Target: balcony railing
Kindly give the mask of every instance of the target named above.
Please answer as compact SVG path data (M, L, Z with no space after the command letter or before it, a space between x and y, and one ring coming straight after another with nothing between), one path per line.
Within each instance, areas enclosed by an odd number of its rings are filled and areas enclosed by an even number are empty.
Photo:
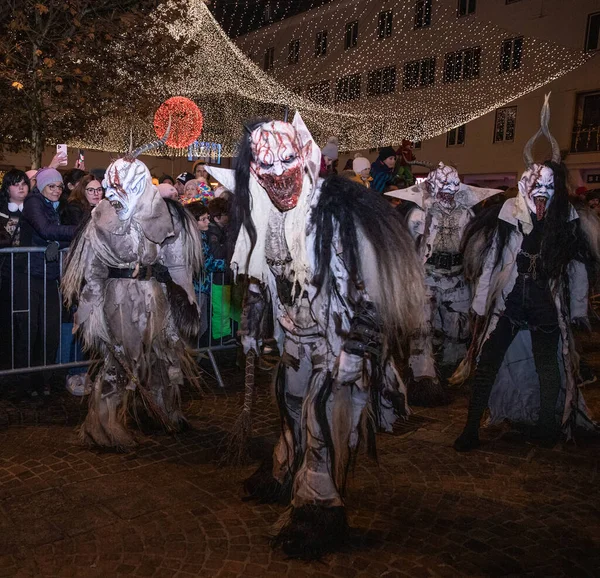
M589 125L583 126L579 125L575 125L572 132L571 151L573 153L596 152L600 152L600 125Z

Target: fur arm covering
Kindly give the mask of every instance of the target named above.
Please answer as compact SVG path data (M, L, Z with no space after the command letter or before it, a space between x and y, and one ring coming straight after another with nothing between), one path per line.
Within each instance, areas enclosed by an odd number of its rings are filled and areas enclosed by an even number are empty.
M89 231L94 225L90 219L86 226L81 229L71 245L68 255L61 283L61 288L67 307L77 304L77 309L74 319L74 331L78 329L86 350L93 349L100 352L104 352L104 344L110 341L109 333L104 311L104 285L108 275L108 267L98 258L89 240Z
M194 218L188 211L175 201L167 200L168 207L173 221L174 236L166 239L162 245L160 261L167 267L174 282L185 290L191 303L197 303L193 286L193 279L199 275L203 264L202 243Z
M593 211L586 207L582 207L577 209L580 223L580 227L584 237L587 242L592 259L596 262L596 264L600 263L600 217Z
M484 264L490 253L499 223L498 215L502 207L500 203L484 209L470 221L464 231L461 241L461 253L463 253L463 261L464 275L467 282L474 285L481 275L483 270Z
M326 290L333 274L330 269L333 250L337 251L348 272L349 282L353 287L344 288L348 295L367 294L368 300L374 303L383 328L384 340L389 347L395 350L412 333L423 326L424 275L415 250L414 243L402 219L385 200L353 181L334 175L323 182L319 199L312 212L312 224L316 230L315 247L315 270L314 283L319 291ZM334 247L336 235L339 239L339 247ZM355 303L355 308L361 307L362 303Z

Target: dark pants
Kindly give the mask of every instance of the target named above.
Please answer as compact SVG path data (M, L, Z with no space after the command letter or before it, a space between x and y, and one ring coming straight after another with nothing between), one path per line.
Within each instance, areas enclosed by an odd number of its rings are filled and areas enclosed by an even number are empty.
M507 300L507 307L504 314L483 346L478 366L474 378L468 413L466 429L474 432L478 430L481 418L487 407L492 388L506 352L518 331L525 329L530 330L534 361L540 384L540 410L538 422L539 428L550 432L556 428L555 409L561 382L558 357L558 344L560 336L555 305L552 300L547 284L540 284L529 278L520 275L514 288Z
M15 367L50 365L55 363L60 337L60 319L61 307L57 280L46 280L36 277L30 277L30 289L28 302L27 281L25 275L15 274L14 310L24 312L14 314L14 353ZM51 374L45 371L43 375L44 385L48 384Z

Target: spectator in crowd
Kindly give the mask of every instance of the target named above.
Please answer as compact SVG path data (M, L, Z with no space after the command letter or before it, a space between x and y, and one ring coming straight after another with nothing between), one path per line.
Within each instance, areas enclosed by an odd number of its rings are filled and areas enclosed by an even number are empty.
M20 233L22 213L24 201L29 191L30 183L26 173L15 168L5 173L0 190L0 248L16 247L20 246ZM0 329L1 333L0 344L0 368L5 369L12 367L12 353L13 295L26 294L27 284L22 284L25 279L21 276L17 278L13 273L23 256L15 256L6 254L0 256ZM18 306L13 308L19 310Z
M36 185L36 177L38 170L36 169L32 169L25 172L25 173L29 180L30 185L28 190L32 190Z
M61 212L61 222L66 225L79 225L89 219L92 209L102 200L104 193L101 183L95 179L93 175L87 174L80 180L71 192L65 207Z
M200 327L199 336L203 345L207 345L208 341L202 339L208 327L208 317L209 313L208 304L210 299L211 289L211 274L217 271L226 271L226 265L225 260L216 260L211 256L208 242L207 233L210 222L210 218L207 206L202 201L195 201L186 206L197 221L197 228L201 235L204 263L204 278L200 280L195 280L194 284L198 300L200 312Z
M384 193L389 186L393 185L395 174L396 152L391 146L380 148L378 158L371 164L371 175L373 179L371 183L371 189L379 193Z
M348 158L346 162L342 171L342 173L345 171L353 171L353 160L352 158ZM369 167L370 169L370 165L369 163ZM357 155L359 154L358 152Z
M366 158L357 153L352 163L352 170L354 171L355 175L352 180L354 180L367 188L370 188L373 179L370 175L371 165L370 161Z
M201 201L207 204L214 196L212 189L205 182L195 179L186 182L183 194L180 199L183 204L188 204L192 202Z
M94 168L89 171L96 179L97 181L102 182L103 182L105 174L106 169L104 168Z
M59 339L61 306L58 289L60 272L59 255L60 248L66 247L75 234L77 227L73 225L61 225L58 208L63 188L63 181L59 172L52 168L40 169L37 175L37 187L25 199L22 218L20 242L22 246L45 247L45 253L31 253L30 264L29 325L21 323L16 329L20 335L15 335L15 348L27 356L27 331L29 330L32 366L51 364L55 362ZM43 389L45 396L50 394L50 373L43 372ZM32 395L38 392L34 389Z
M193 172L195 179L201 181L205 183L209 186L211 186L210 182L211 178L206 169L207 165L205 161L199 160L194 163L193 168Z
M338 160L338 154L339 146L338 139L334 136L330 136L326 144L321 150L321 164L319 176L324 178L333 172L333 161Z
M171 184L164 182L159 184L157 188L162 198L166 198L177 201L179 196L176 188Z
M162 184L168 184L174 187L175 181L170 175L164 174L159 178L159 185Z
M211 317L212 325L212 340L219 340L232 335L232 320L239 318L232 306L232 276L226 261L228 244L229 204L222 196L209 200L208 209L210 216L210 223L206 234L208 245L209 258L225 266L212 273L212 286L211 297L212 313Z
M184 172L177 176L176 180L174 185L177 190L180 197L182 197L184 193L184 188L186 183L194 179L194 175L188 172Z
M64 174L63 179L64 188L63 191L63 199L61 200L67 201L67 200L77 184L80 182L87 173L83 170L76 168L68 171Z
M600 216L600 189L593 189L588 191L587 192L585 198L587 206L589 208Z

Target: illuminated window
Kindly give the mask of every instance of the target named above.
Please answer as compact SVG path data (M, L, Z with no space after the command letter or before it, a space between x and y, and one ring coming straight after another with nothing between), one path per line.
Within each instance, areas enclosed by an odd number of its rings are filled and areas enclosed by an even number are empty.
M416 88L428 86L433 84L435 79L435 58L426 58L426 59L409 62L404 65L404 71L403 90L410 90Z
M300 40L296 39L291 41L288 46L288 64L294 64L298 63L300 50Z
M266 71L273 69L274 63L274 47L269 47L265 52L264 56L263 69Z
M323 30L316 34L315 43L315 56L325 56L327 53L327 30Z
M379 69L369 72L367 86L367 94L371 96L383 94L388 94L394 92L396 87L396 66Z
M585 51L591 51L598 50L600 47L600 13L589 14L587 25L586 34Z
M432 0L416 0L415 5L415 14L414 29L423 28L431 25L432 4Z
M519 37L503 41L502 45L500 67L500 72L507 72L519 69L521 65L523 49L523 37Z
M464 145L465 141L465 129L466 125L463 124L447 132L447 139L446 146L449 147L460 146Z
M355 47L357 45L358 33L358 20L350 23L346 24L345 31L345 35L344 50Z
M476 9L476 0L459 0L457 12L459 17L468 15L474 13Z
M392 35L392 30L393 14L392 10L388 10L379 14L378 27L378 38L381 39L388 37Z
M496 113L494 137L494 142L509 142L514 141L517 107L508 107L497 109Z
M444 82L449 83L458 81L471 79L479 77L481 49L480 47L475 47L451 53L445 54L444 77Z

